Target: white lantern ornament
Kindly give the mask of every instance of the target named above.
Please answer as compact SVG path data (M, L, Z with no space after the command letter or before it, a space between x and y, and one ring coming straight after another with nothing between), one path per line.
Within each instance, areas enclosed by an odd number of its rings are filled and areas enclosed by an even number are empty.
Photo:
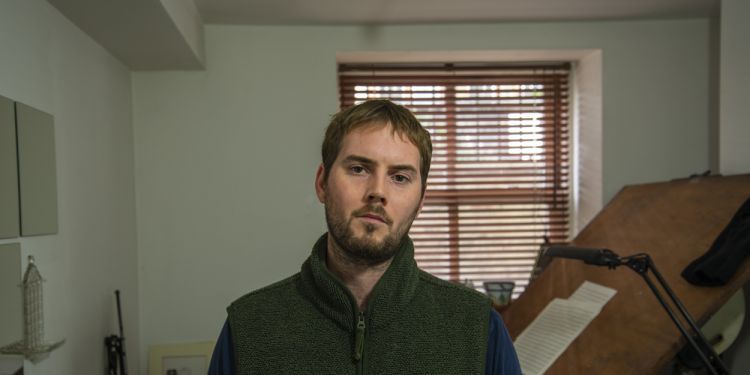
M25 272L21 286L22 290L24 327L24 335L23 339L5 347L0 348L0 353L15 355L20 354L33 363L36 363L48 356L48 353L60 346L66 341L64 339L52 344L44 343L44 324L42 283L44 281L36 266L35 261L33 256L29 256L27 268Z

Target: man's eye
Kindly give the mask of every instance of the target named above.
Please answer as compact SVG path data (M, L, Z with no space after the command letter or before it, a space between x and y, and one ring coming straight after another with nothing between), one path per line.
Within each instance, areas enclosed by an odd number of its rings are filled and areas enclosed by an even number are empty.
M408 176L402 175L394 175L393 178L395 182L400 183L406 183L410 182L410 178Z
M356 174L360 174L364 172L365 172L365 168L361 166L356 165L350 167L350 171Z

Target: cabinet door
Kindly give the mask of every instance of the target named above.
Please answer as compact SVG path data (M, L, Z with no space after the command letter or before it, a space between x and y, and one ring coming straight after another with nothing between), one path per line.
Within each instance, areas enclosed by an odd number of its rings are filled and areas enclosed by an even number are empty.
M58 228L55 144L53 117L48 114L21 103L16 103L16 119L18 143L18 154L20 197L21 236L29 236L57 233Z
M22 292L20 287L21 281L21 257L20 244L16 243L0 244L0 346L4 346L10 344L23 338L22 296Z
M13 101L7 98L0 96L0 238L12 238L20 236L19 219L18 173L17 166L16 130L15 123L15 111Z

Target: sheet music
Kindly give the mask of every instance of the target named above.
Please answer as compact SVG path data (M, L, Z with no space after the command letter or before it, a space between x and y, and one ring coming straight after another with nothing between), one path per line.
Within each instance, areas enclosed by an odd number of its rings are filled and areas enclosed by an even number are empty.
M615 289L609 288L586 280L567 300L589 302L599 305L600 310L617 292Z
M561 299L557 298L550 302L531 324L519 335L514 344L521 366L524 375L542 375L599 313L601 309L617 291L588 281L583 283L569 299Z

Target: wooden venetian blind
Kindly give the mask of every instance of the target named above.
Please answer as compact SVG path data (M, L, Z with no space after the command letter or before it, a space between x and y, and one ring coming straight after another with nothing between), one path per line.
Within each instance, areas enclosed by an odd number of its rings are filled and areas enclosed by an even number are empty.
M464 282L469 279L482 292L484 281L515 281L514 298L525 289L541 244L547 239L552 242L566 242L568 235L568 86L569 66L565 64L541 66L501 66L440 64L420 66L408 65L339 65L340 105L344 108L368 99L385 98L409 108L432 135L433 155L424 208L412 227L409 235L414 239L416 260L421 268L444 279Z

